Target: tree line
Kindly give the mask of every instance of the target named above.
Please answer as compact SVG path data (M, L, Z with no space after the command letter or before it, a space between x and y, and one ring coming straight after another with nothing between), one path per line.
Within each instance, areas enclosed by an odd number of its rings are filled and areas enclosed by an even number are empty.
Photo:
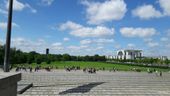
M105 56L101 56L97 55L91 56L85 55L87 56L72 56L68 54L51 54L45 55L47 54L41 54L34 51L28 52L24 52L15 48L11 48L10 51L10 64L22 64L26 63L29 64L34 63L41 64L42 62L46 62L48 64L52 63L50 62L59 61L106 61L106 60ZM4 61L4 58L5 46L1 46L0 44L0 65L2 65Z
M170 64L170 60L166 58L166 59L163 60L159 58L154 58L150 57L152 58L146 57L142 57L144 58L137 58L133 60L129 59L111 59L107 61L121 62L124 63L130 62L130 63L134 62L133 63L143 64L147 64L156 65L154 64L163 65L169 65Z

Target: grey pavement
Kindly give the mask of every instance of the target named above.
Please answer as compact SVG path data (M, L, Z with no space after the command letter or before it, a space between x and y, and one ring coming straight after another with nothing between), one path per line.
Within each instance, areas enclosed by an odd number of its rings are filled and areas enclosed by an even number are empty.
M163 77L156 76L155 74L150 74L142 72L141 73L133 72L116 72L100 71L95 74L92 74L84 73L81 71L77 71L67 72L63 70L57 70L50 72L42 71L30 73L28 72L23 72L22 77L22 81L19 83L28 83L32 82L33 83L33 87L29 89L25 92L22 94L17 96L66 96L116 96L170 96L170 73L163 73Z
M30 73L28 72L22 72L22 80L18 83L21 84L26 84L33 83L34 86L22 94L20 95L17 96L68 96L170 96L170 73L163 73L163 77L157 76L155 75L157 74L150 74L143 72L138 73L136 72L116 72L100 71L95 74L92 74L84 73L81 71L75 71L67 72L64 70L54 70L51 72L47 72L43 70L42 71Z

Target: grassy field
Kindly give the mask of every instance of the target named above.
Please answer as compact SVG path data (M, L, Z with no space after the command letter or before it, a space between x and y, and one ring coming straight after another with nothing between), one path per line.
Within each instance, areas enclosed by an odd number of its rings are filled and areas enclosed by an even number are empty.
M100 69L105 68L105 70L110 70L114 68L115 68L121 71L130 71L134 68L139 69L142 71L147 71L148 68L152 69L151 70L155 69L159 71L165 71L163 72L170 71L170 68L163 68L151 67L133 66L129 65L117 64L113 64L101 62L91 62L75 61L61 61L59 62L52 62L51 64L47 64L45 63L39 64L41 67L49 67L49 66L54 68L58 67L56 68L63 69L65 67L80 66L81 70L83 68L93 68ZM38 64L32 63L34 64L22 64L27 67L29 66L36 67ZM19 65L15 65L15 67L17 66L21 66L21 64Z

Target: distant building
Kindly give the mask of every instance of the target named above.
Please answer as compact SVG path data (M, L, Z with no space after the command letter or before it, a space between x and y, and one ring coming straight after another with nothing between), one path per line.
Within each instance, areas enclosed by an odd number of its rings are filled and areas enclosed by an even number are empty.
M115 56L109 55L105 57L107 58L105 59L115 59Z
M165 60L169 58L166 56L149 56L145 58L151 58L156 59Z
M132 60L136 58L141 58L142 56L142 50L119 50L117 53L117 59L132 59Z
M169 58L166 56L161 56L161 60L165 60Z
M47 47L46 51L46 55L50 54L49 53L49 49Z

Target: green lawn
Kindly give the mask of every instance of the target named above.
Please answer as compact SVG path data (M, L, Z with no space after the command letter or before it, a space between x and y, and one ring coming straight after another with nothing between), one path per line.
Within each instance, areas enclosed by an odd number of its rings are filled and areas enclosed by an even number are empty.
M83 68L94 68L98 69L105 68L107 70L109 70L115 68L122 71L131 71L131 69L135 68L139 69L143 71L147 71L148 68L152 69L151 70L155 69L159 71L165 71L163 72L168 71L170 71L170 68L163 68L149 67L135 66L127 65L119 64L115 64L100 62L91 62L75 61L59 61L57 62L52 62L51 64L47 64L45 63L39 64L41 67L47 67L49 66L54 68L58 67L56 68L63 69L65 67L80 66L81 70ZM30 66L34 67L38 65L38 64L32 63L34 64L22 64L25 66ZM17 66L19 65L14 65ZM19 66L21 66L20 64Z

